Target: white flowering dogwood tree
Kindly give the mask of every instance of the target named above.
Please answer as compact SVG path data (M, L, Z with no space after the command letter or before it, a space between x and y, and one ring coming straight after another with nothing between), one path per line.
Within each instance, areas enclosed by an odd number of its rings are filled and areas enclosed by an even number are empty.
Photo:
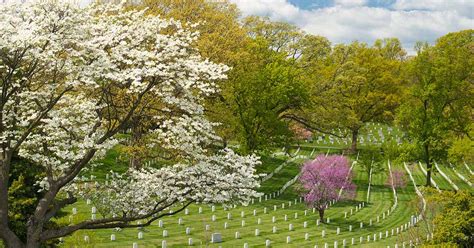
M165 209L171 206L179 206L181 210L191 203L246 203L258 194L255 190L259 185L254 166L260 162L256 156L241 156L228 149L216 152L208 147L218 138L213 131L214 124L204 118L203 98L217 90L214 81L225 79L226 66L213 63L201 57L192 45L199 35L183 29L178 21L162 19L137 10L125 10L122 5L92 5L84 8L58 1L30 1L24 4L0 4L0 237L8 247L37 247L49 240L68 235L80 229L93 229L144 226L169 213ZM159 146L181 156L175 165L159 168L130 169L126 174L114 174L108 183L85 184L80 182L78 174L91 166L118 142L116 134L132 127L131 120L144 113L155 123L147 132L150 147ZM15 155L45 170L45 176L39 183L42 197L28 219L26 240L22 240L9 228L8 203L9 177ZM63 208L77 201L79 197L92 199L101 216L97 218L54 228L47 225Z

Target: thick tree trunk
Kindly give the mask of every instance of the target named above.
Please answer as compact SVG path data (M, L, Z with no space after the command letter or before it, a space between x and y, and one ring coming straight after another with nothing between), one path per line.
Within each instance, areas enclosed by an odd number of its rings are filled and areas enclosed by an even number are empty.
M8 216L8 210L9 206L8 197L9 173L11 164L12 152L0 152L1 159L0 162L0 239L4 241L5 245L8 247L23 247L23 243L18 237L8 226L9 219Z
M429 146L430 145L426 144L424 145L425 155L425 162L427 166L427 173L426 182L426 186L431 187L431 179L432 165L430 161Z
M359 129L355 129L353 130L352 131L352 141L351 145L350 152L354 154L355 153L357 152L357 147L358 135Z
M324 223L324 209L320 209L318 210L319 214L320 222L323 223Z

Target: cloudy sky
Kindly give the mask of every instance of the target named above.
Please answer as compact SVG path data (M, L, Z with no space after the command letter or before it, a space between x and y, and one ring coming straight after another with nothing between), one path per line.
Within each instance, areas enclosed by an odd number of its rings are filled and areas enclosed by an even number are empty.
M409 54L413 54L413 48L416 41L426 41L433 44L437 38L450 32L474 28L474 0L228 0L238 5L244 15L257 15L268 16L273 20L291 22L309 33L327 37L334 43L348 43L355 40L366 42L370 44L377 38L396 37L400 39ZM86 5L90 0L76 0ZM17 0L5 0L9 1L19 1Z
M300 27L308 33L320 35L327 37L334 43L346 43L356 40L372 43L376 38L395 37L400 39L409 53L413 53L413 47L416 41L426 41L432 43L439 37L449 32L474 28L474 0L230 0L238 5L244 15L256 15L269 16L272 20L287 21Z

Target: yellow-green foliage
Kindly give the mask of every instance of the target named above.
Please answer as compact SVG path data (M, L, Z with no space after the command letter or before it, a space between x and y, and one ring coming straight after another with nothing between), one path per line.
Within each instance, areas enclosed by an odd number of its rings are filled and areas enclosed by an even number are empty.
M471 193L464 191L453 192L451 191L444 191L441 193L434 193L427 198L428 204L435 207L432 208L436 212L433 221L434 228L433 239L433 244L446 244L448 248L452 243L462 247L472 247L474 228L474 197Z

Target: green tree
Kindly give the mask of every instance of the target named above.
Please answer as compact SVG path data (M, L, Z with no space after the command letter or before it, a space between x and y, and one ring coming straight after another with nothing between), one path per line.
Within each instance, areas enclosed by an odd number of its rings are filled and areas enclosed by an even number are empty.
M232 111L232 114L235 118L237 138L239 139L243 151L246 152L265 147L279 145L286 143L287 139L293 135L289 129L288 122L282 117L287 110L297 108L305 100L305 92L304 85L298 80L299 72L298 68L292 65L295 63L284 53L276 51L270 48L267 40L261 37L257 37L248 47L248 56L241 58L241 62L232 71L230 77L232 79L231 86L225 89L224 96Z
M302 109L293 113L288 117L300 122L311 128L321 132L335 135L332 130L339 129L344 131L345 135L352 135L351 151L356 153L359 130L368 122L387 122L393 120L393 111L398 106L400 90L400 82L399 78L402 61L404 57L404 52L401 48L399 41L395 39L388 40L378 40L372 48L363 43L355 42L348 45L336 45L327 56L324 52L318 59L318 63L311 63L311 59L305 62L310 66L306 79L310 82L311 100L307 102Z
M433 229L433 239L430 243L434 245L439 245L465 247L471 247L474 243L474 239L472 235L474 231L474 198L471 193L464 191L453 192L451 191L444 191L440 193L432 189L424 190L426 197L427 206L424 220L431 231Z
M405 130L411 139L419 148L415 158L425 161L427 168L426 186L431 186L432 161L446 159L449 148L452 144L453 137L467 137L471 139L468 126L472 123L474 90L472 68L474 68L474 49L473 30L466 30L455 33L451 33L438 39L436 45L431 47L421 43L417 45L418 53L416 57L410 61L408 69L408 79L409 87L404 95L403 103L398 112L398 121Z

